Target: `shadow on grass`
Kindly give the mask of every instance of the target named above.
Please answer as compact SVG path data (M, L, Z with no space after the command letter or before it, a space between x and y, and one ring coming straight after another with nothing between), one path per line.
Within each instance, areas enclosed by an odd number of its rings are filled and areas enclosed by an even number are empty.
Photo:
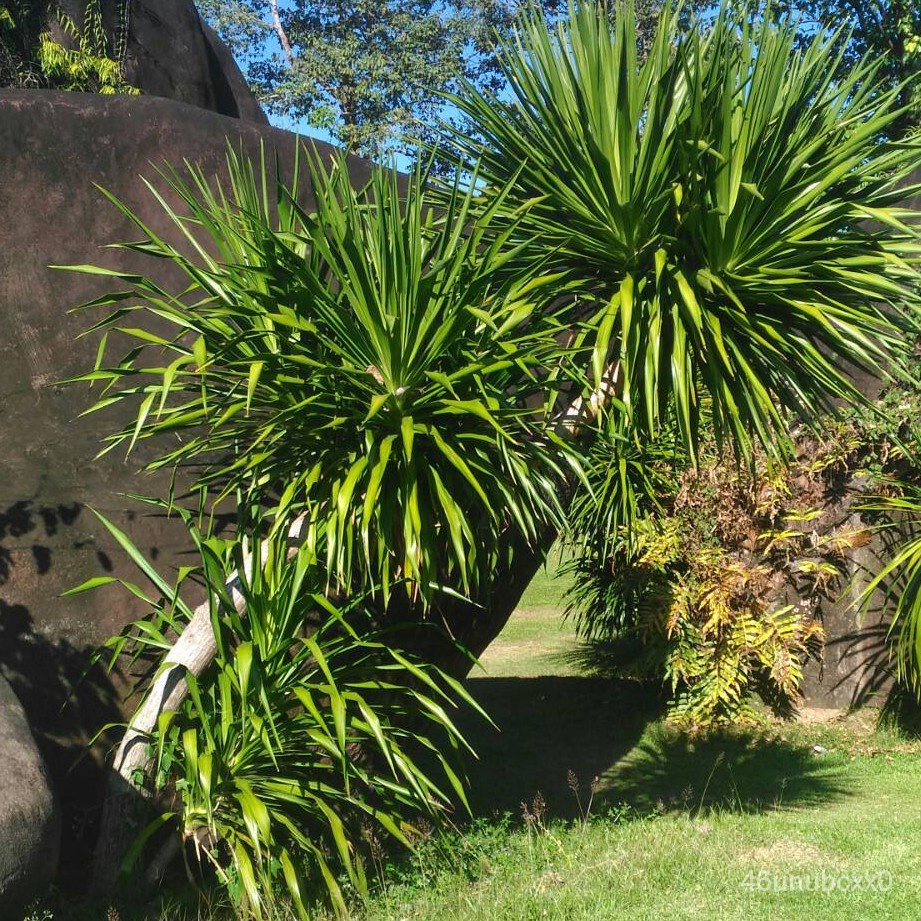
M663 698L655 689L638 683L590 677L543 677L535 678L483 678L470 681L467 686L499 727L498 731L478 720L463 719L464 729L480 759L470 766L470 803L475 817L510 812L518 818L539 791L551 818L578 818L594 777L600 778L592 810L596 814L608 806L624 804L646 814L657 811L722 809L752 813L784 806L806 806L833 800L847 794L835 761L817 754L807 745L798 745L764 732L739 730L690 735L658 722L663 713ZM572 788L573 776L580 787L581 806Z
M520 816L522 802L530 803L539 791L554 818L575 817L579 812L577 800L569 785L569 772L574 774L583 790L635 747L648 723L662 713L657 694L638 684L587 677L548 676L531 678L476 678L466 686L499 727L498 731L479 719L463 718L463 729L480 759L469 766L471 783L470 802L475 816L488 816L507 811Z
M569 668L591 677L623 681L625 674L636 674L637 664L649 658L649 651L637 635L630 635L609 640L601 639L581 640L578 645L563 655L563 663ZM663 672L659 667L658 672Z
M796 744L756 730L730 730L691 735L658 723L650 729L633 751L610 770L603 779L602 800L627 804L641 812L726 810L745 813L759 812L776 808L817 805L840 798L849 792L842 779L840 765L834 759L816 752L808 745Z

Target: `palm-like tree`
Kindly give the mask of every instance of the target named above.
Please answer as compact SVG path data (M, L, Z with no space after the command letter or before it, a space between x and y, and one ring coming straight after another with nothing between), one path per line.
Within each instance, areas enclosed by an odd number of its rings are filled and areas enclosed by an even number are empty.
M565 354L554 312L538 309L547 300L541 267L511 271L523 248L509 242L509 221L492 233L491 211L474 215L475 187L455 191L436 208L422 171L404 179L381 168L362 189L353 188L344 158L327 164L305 151L309 207L298 202L298 181L272 183L265 161L257 167L229 155L229 188L217 189L197 170L163 176L183 207L178 211L151 187L186 246L177 248L120 205L146 237L127 248L172 261L189 282L172 293L143 277L82 266L125 282L129 289L95 300L87 308L115 307L92 328L104 331L95 367L84 379L104 386L90 413L121 403L134 407L133 421L111 435L104 450L133 450L138 441L153 440L161 450L149 466L190 470L204 502L210 494L256 504L275 522L267 540L294 537L322 568L332 600L372 596L377 622L433 617L433 606L486 592L498 568L514 566L520 552L538 557L543 534L563 521L558 486L577 455L557 433L551 403ZM160 731L162 712L179 708L194 680L207 673L219 652L213 604L187 613L179 640L169 649L120 745L97 855L97 888L105 889L117 871L134 802L135 777L151 768L146 740ZM237 573L226 573L226 607L245 606ZM258 549L260 536L241 527L239 537ZM470 658L449 641L452 663ZM128 337L129 352L112 354ZM253 564L246 556L240 574Z
M546 522L561 519L556 487L568 452L549 424L550 368L561 356L555 317L535 310L547 281L536 271L507 271L523 247L507 243L514 221L489 236L502 196L490 212L473 217L474 192L455 185L444 207L434 210L422 170L402 179L394 172L376 169L366 187L353 189L345 158L328 165L306 151L310 210L281 182L270 197L266 172L229 155L230 195L217 192L195 168L188 179L168 174L170 186L187 208L181 215L156 194L192 250L191 257L156 235L125 209L149 239L128 247L169 259L186 273L190 287L171 295L146 279L130 278L134 289L113 296L117 309L95 326L154 346L164 360L151 363L148 351L136 349L112 362L105 342L89 379L105 385L91 412L125 400L137 405L136 419L109 437L106 451L154 438L162 449L150 467L193 467L198 488L218 490L218 499L235 490L278 502L278 514L303 518L302 539L324 556L335 588L380 590L385 605L396 582L407 588L402 599L429 598L439 585L470 593L493 571L501 532L512 525L532 543ZM153 335L144 323L155 314L161 331Z
M877 92L878 61L862 60L843 81L836 80L835 37L819 34L800 51L793 26L764 19L751 24L724 9L710 28L679 33L676 17L666 11L646 61L637 60L632 5L618 5L613 11L583 3L555 28L538 12L526 17L502 54L511 100L467 90L454 100L478 130L447 139L460 163L476 164L485 202L501 199L510 215L527 206L511 237L565 278L573 291L572 318L583 323L592 342L596 382L616 364L619 391L635 426L655 430L666 413L674 412L685 443L694 451L703 404L708 404L716 432L746 453L754 436L771 449L792 418L815 424L838 398L860 399L850 374L857 369L876 375L904 356L918 308L918 215L900 208L905 178L921 163L919 143L887 144L879 140L899 115L897 91Z
M638 62L629 6L612 17L587 4L554 30L539 15L527 16L503 53L512 101L466 91L455 100L485 139L449 138L461 168L472 170L473 180L436 198L418 173L403 191L395 178L380 171L366 190L352 191L343 166L310 165L314 206L302 208L283 186L273 206L263 177L233 163L230 193L214 191L200 175L173 185L189 214L166 209L188 241L190 257L151 233L133 248L169 259L186 272L191 288L171 295L142 278L103 323L164 351L168 360L153 366L145 349L100 364L89 377L108 385L100 406L128 400L138 409L132 424L114 436L113 446L178 432L179 448L161 453L159 464L200 464L199 483L245 491L276 507L326 563L331 584L344 592L362 583L393 599L388 586L407 584L410 613L436 608L457 637L478 653L502 627L559 526L561 474L595 430L584 418L600 408L624 414L615 430L638 439L674 418L683 446L694 455L704 407L718 435L744 456L756 441L773 450L790 423L818 424L837 399L859 399L852 370L881 374L908 354L920 306L918 216L899 207L899 185L919 159L919 146L878 142L897 113L895 93L874 93L875 63L863 62L843 84L834 80L833 43L821 35L800 51L791 28L765 21L751 27L723 12L708 33L680 34L673 16L665 16L647 60ZM153 331L150 318L173 325L172 336Z

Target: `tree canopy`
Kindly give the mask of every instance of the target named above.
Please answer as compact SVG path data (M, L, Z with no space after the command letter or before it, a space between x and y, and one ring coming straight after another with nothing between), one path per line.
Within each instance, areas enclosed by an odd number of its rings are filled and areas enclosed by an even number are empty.
M457 89L462 81L495 93L504 87L497 57L496 41L510 33L515 16L522 5L516 0L454 0L444 3L427 0L355 0L345 3L322 0L201 0L201 10L241 61L251 84L269 110L327 131L343 148L374 156L393 148L408 149L414 140L429 138L432 124L439 117L456 117L441 95ZM642 0L637 5L641 40L647 41L654 30L660 0ZM545 0L539 5L552 15L563 5L557 0Z
M409 150L418 139L429 140L435 118L448 118L465 128L468 123L442 97L467 81L477 88L500 94L505 87L496 52L497 43L510 34L515 15L525 5L515 0L453 0L449 4L418 0L403 4L389 0L354 0L345 4L328 0L200 0L202 12L238 56L254 89L271 112L327 132L344 148L376 157L392 149ZM921 10L909 0L782 0L772 3L773 14L788 14L797 20L802 42L819 28L848 29L840 71L843 75L866 52L887 56L879 77L888 85L897 85L917 70L921 59ZM648 51L663 4L660 0L639 0L636 5L635 34L640 52ZM920 102L906 90L901 104L912 105L914 114L905 116L897 126L900 131L917 122ZM554 19L563 5L557 0L534 3ZM695 0L685 8L705 15L714 4ZM753 17L764 9L763 0L748 0Z

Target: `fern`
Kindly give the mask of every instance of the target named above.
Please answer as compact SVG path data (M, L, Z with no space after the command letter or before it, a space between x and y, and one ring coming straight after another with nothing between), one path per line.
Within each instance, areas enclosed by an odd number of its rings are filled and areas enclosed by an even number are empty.
M110 94L137 95L140 91L125 80L123 67L124 51L124 28L120 27L117 45L122 49L114 57L110 55L108 38L103 21L100 0L89 0L85 9L82 26L60 8L54 13L63 32L72 41L69 48L56 41L48 29L39 36L37 56L40 69L49 82L60 89ZM123 13L123 23L127 13Z
M796 708L808 658L820 655L822 645L821 604L839 585L843 562L848 552L866 541L867 533L843 525L826 534L815 533L816 510L793 507L794 481L802 488L804 469L759 465L755 472L741 470L709 449L697 473L686 465L686 459L674 458L670 472L662 466L662 445L649 445L633 458L638 471L645 463L656 468L653 475L634 474L633 480L659 484L655 494L634 505L632 516L621 516L613 532L603 533L604 514L579 514L585 528L570 535L576 547L569 568L574 582L568 596L568 613L576 618L580 633L610 653L611 640L627 649L641 648L621 674L663 681L671 691L670 712L675 719L701 726L754 719L756 697L778 715L789 715ZM592 495L605 501L612 490L603 462L589 467ZM784 584L795 584L801 603L795 607L778 601Z

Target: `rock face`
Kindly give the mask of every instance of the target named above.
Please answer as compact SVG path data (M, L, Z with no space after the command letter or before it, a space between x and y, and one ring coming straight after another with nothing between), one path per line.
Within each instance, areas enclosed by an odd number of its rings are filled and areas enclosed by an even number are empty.
M0 824L0 917L10 918L55 877L59 849L60 827L53 794L43 761L30 731L23 709L7 681L0 676Z
M293 161L295 135L152 96L116 97L42 91L0 90L0 305L0 423L2 427L0 494L0 666L22 702L63 804L65 847L93 832L102 773L99 763L87 758L70 771L99 727L121 717L120 697L107 677L95 672L82 678L91 651L107 636L118 631L138 613L127 594L114 590L62 599L62 592L97 574L136 575L88 509L93 506L126 530L164 573L187 558L183 529L124 497L125 492L165 496L166 480L139 475L140 460L111 454L94 461L103 434L118 424L111 418L76 419L92 398L87 388L60 383L92 365L96 342L78 337L90 317L67 313L76 304L102 293L101 279L48 268L53 264L103 263L157 274L167 267L101 248L112 242L135 239L138 234L93 184L97 183L134 207L157 232L170 234L161 212L139 177L156 178L154 164L197 161L209 175L223 173L228 139L254 157L264 142L269 163L275 150L283 164ZM79 861L63 859L63 872L80 874Z
M807 705L812 707L849 708L870 704L882 705L892 687L892 680L887 641L889 622L887 602L880 591L864 613L859 613L863 592L872 578L891 557L891 541L913 535L912 524L906 520L894 533L874 532L868 543L849 552L842 562L842 575L836 584L838 591L822 603L821 611L826 638L822 662L808 665L804 689ZM822 507L822 516L810 525L820 534L828 534L843 526L859 530L873 523L864 519L857 507L863 498L864 485L859 475L829 491ZM858 389L872 398L878 397L882 385L880 381L862 374L854 374ZM921 192L905 199L905 207L921 212ZM921 168L909 179L909 187L921 182ZM788 592L785 600L793 604L798 600L796 591Z
M803 688L806 705L815 708L848 709L865 705L882 706L893 684L886 639L889 624L887 604L881 591L865 613L861 613L863 592L874 575L885 565L887 558L887 540L893 540L894 534L873 534L872 523L864 519L856 506L864 497L851 482L844 496L828 503L822 511L821 517L809 523L815 532L824 535L848 528L858 532L870 527L868 542L847 552L840 562L841 574L829 596L821 601L820 612L826 638L821 661L808 663ZM782 600L794 604L802 597L790 588Z
M228 49L209 26L202 21L192 0L103 0L103 15L109 35L116 35L127 25L125 72L127 80L145 94L167 98L236 118L267 124L267 119ZM78 23L82 21L85 0L64 0L62 6Z

